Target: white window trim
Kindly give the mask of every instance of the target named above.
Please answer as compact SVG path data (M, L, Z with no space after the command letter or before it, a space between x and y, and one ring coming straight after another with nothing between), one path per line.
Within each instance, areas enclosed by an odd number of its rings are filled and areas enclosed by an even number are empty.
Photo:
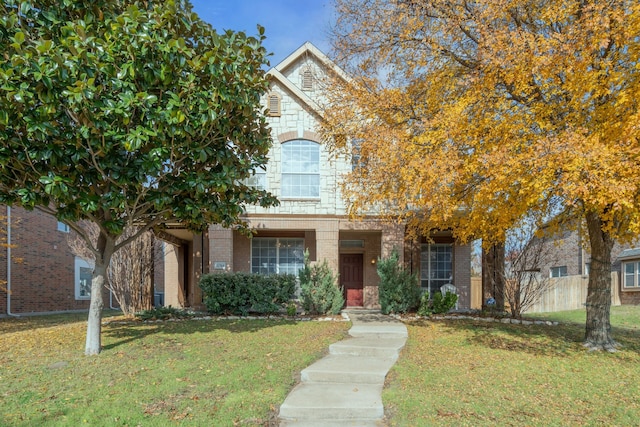
M632 290L640 290L640 260L632 260L630 261L624 261L622 264L622 277L623 289ZM627 265L634 265L633 280L634 283L630 286L627 283L627 276L626 269Z
M250 270L253 274L253 267L254 269L253 260L253 246L256 239L274 239L276 242L276 253L275 260L276 258L275 269L275 274L280 274L283 272L281 271L280 254L281 240L294 240L302 242L302 248L304 248L304 238L300 237L254 237L251 241L251 246L250 251L251 257L250 266ZM270 274L268 273L260 273L263 274Z
M320 144L314 141L306 139L294 139L282 143L281 152L281 186L280 191L282 200L304 200L306 201L321 200L321 186L322 182L321 167L322 163L321 154L321 148ZM288 144L301 141L313 144L318 148L318 172L299 171L295 172L285 172L284 168L285 158L284 147ZM283 182L286 175L318 176L318 195L285 195Z
M423 243L420 252L421 252L420 256L422 257L422 253L427 247L426 271L423 271L423 264L421 259L420 264L420 274L419 281L420 287L423 292L430 292L430 283L434 282L436 285L434 289L434 294L443 285L447 283L453 283L453 275L455 270L454 257L454 248L452 244L448 243ZM451 270L450 276L446 283L439 283L444 281L444 279L438 278L432 278L428 276L425 279L423 276L426 272L429 276L433 270L431 264L431 253L432 249L437 247L446 247L450 248L451 254L450 266ZM427 282L426 286L423 285L423 281ZM434 296L430 294L430 298Z
M88 268L93 270L94 264L87 261L77 256L74 261L74 284L75 300L90 300L90 295L86 296L80 295L80 268Z
M251 177L244 180L245 184L250 187L259 190L267 190L267 176L266 169L261 168L254 171Z

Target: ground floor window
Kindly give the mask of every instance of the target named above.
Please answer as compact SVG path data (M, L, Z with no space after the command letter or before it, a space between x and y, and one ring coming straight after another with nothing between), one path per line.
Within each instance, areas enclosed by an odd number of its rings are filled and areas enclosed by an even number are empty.
M568 274L567 270L567 266L560 266L556 267L551 267L550 270L550 277L554 278L555 277L566 277Z
M422 291L429 293L429 297L432 298L434 294L440 290L440 287L448 283L452 283L453 275L452 263L453 259L453 248L451 244L423 244L421 248L420 274Z
M74 276L75 284L75 300L89 300L91 296L91 286L93 274L93 266L83 259L76 257L75 260L75 272Z
M298 271L304 266L304 238L283 238L261 237L255 237L252 239L251 260L251 269L252 273L270 274L283 274L287 273L297 275Z
M624 288L640 288L640 262L624 262L623 265L624 276L623 283Z

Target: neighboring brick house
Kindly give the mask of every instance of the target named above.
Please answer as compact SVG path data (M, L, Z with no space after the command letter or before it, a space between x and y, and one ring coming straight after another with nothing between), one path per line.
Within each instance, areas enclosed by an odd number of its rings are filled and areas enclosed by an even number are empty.
M308 249L311 262L326 261L339 276L340 285L345 288L347 306L378 308L378 277L375 266L380 257L387 257L395 247L406 265L419 275L423 289L433 293L446 283L453 283L457 288L460 298L458 306L463 309L470 307L470 246L457 244L449 233L437 233L430 240L407 241L404 226L381 221L374 216L352 221L347 214L347 208L339 190L340 177L353 169L351 158L331 156L316 130L322 119L323 81L328 72L343 75L342 71L311 43L306 43L269 71L270 87L262 102L270 109L267 118L272 130L273 142L266 168L256 173L250 184L266 189L278 197L280 205L272 208L248 207L244 218L255 231L254 237L250 239L233 230L214 225L203 235L192 236L179 230L167 230L177 238L173 246L166 251L165 302L173 305L201 307L202 295L196 284L200 273L234 271L261 273L296 273L303 264L303 253Z
M0 228L4 244L0 246L0 317L8 315L20 315L67 311L87 311L90 303L90 290L93 267L86 261L73 255L68 244L69 229L66 225L57 221L55 217L37 210L28 211L21 208L0 206ZM162 293L164 281L163 263L161 259L156 265L154 282L156 292ZM103 294L104 308L117 308L117 302L105 287ZM6 245L10 239L11 247ZM9 256L12 262L7 262Z
M571 226L565 229L555 232L550 231L545 234L543 261L540 266L540 274L550 277L578 276L588 276L591 264L591 258L588 248L588 238L582 235L577 227ZM621 304L640 304L640 248L640 238L629 244L614 243L611 256L611 271L617 273L619 278L619 295Z
M0 246L0 280L3 284L0 288L0 315L25 314L77 310L88 310L90 295L88 291L90 287L92 267L83 260L73 256L67 243L68 228L50 215L37 210L29 211L19 208L9 208L2 205L0 212L2 219L2 229L6 231L5 238L10 238L11 248ZM105 300L108 304L108 291L104 291ZM10 255L11 263L6 262Z

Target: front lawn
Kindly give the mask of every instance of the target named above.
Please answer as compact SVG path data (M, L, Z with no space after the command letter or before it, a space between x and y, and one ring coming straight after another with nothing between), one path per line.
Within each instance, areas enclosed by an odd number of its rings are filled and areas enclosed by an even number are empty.
M613 336L624 346L616 353L589 352L581 345L584 334L584 311L540 315L539 317L564 322L557 326L525 325L478 322L466 320L431 321L426 320L408 323L409 339L400 359L389 374L383 398L390 425L399 426L451 425L462 426L523 426L637 425L640 412L640 307L612 307Z
M189 320L152 323L132 322L122 323L112 322L103 326L103 351L98 357L83 356L86 318L84 314L10 319L0 319L0 425L7 426L161 426L170 425L193 426L274 425L276 411L296 381L298 372L323 355L330 344L343 338L351 325L347 322L329 322L274 320Z

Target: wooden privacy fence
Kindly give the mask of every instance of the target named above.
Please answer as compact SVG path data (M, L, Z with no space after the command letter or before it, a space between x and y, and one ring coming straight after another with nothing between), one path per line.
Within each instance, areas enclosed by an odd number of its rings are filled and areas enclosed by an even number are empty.
M549 288L542 296L539 301L525 312L529 313L552 312L579 309L585 307L588 283L588 276L568 276L559 278L552 278ZM480 277L471 277L471 309L482 309L482 285ZM619 281L617 272L611 272L612 290L612 306L621 305L619 293Z
M471 277L471 303L470 308L476 310L482 309L482 277Z
M552 278L549 289L547 291L536 304L525 312L529 313L552 312L579 309L585 307L588 284L588 276L568 276L559 278ZM615 272L611 272L611 285L612 305L621 305L619 294L619 287L618 274Z

